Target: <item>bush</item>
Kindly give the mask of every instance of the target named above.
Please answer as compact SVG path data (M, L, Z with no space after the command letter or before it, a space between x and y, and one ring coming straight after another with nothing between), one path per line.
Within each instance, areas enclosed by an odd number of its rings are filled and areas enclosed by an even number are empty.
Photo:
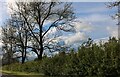
M42 68L43 69L43 73L45 73L47 75L75 75L92 76L96 75L100 76L117 75L119 75L120 73L120 58L119 41L114 38L110 38L109 41L104 44L100 44L98 45L92 42L92 40L88 40L88 42L87 42L80 47L79 48L77 53L76 53L73 51L70 52L70 53L63 55L56 55L56 56L52 58L48 58L47 60L44 60Z

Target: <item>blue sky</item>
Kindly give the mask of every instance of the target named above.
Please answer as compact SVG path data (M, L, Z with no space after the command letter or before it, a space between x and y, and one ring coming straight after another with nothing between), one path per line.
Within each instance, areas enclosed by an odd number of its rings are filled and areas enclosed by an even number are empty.
M1 0L0 1L0 26L3 24L8 17L9 16L7 10L7 6L6 2L4 2Z
M112 8L114 9L107 8L106 4L107 4L109 3L101 2L87 2L89 3L85 2L75 2L77 3L73 3L73 5L76 9L77 17L78 17L82 20L80 21L83 21L87 23L91 23L91 24L94 29L94 30L88 33L88 35L94 39L97 39L106 37L111 36L109 32L107 31L109 30L106 30L108 26L111 27L116 27L116 25L117 21L112 19L111 16L112 16L117 12L117 8Z
M111 8L113 9L107 8L107 3L103 2L73 2L73 8L74 8L77 19L78 20L83 23L76 23L76 27L78 31L77 33L64 33L63 36L60 37L64 39L66 43L71 42L71 44L76 42L80 42L84 40L86 40L86 38L91 37L93 39L98 39L105 38L111 36L115 36L113 35L117 36L117 30L116 32L117 28L117 21L112 19L111 16L115 14L117 12L117 8ZM0 2L0 23L1 27L2 25L8 17L9 17L8 12L6 5L6 3L2 2Z

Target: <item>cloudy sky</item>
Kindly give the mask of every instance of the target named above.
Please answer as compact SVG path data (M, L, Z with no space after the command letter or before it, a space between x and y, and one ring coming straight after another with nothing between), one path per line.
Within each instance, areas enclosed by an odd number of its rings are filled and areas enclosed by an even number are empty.
M65 44L71 45L75 45L75 46L84 41L89 37L90 37L95 40L105 39L109 37L109 36L113 36L117 37L118 34L116 33L118 32L117 29L117 20L114 20L110 17L113 16L116 12L117 14L117 8L112 8L111 10L109 7L108 9L106 4L109 4L106 2L107 3L103 2L73 2L73 5L75 13L77 17L77 20L81 21L77 23L73 23L75 24L76 32L77 33L70 33L70 32L68 33L64 32L62 36L60 38L65 41ZM6 4L6 2L3 2L0 0L0 26L2 26L5 21L9 16L8 10ZM51 31L55 32L57 31L53 30Z

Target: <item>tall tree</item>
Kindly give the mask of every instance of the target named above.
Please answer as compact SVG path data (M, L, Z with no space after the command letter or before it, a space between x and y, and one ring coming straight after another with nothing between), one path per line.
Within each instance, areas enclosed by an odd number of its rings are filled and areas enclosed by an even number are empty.
M43 52L45 48L48 48L49 50L49 45L45 46L47 44L45 44L46 42L45 37L47 37L47 35L52 28L54 27L60 30L67 31L73 31L73 25L70 24L75 18L74 12L73 11L72 4L70 3L52 2L28 2L30 3L18 2L20 3L16 3L17 7L17 9L16 11L13 7L14 14L18 15L18 16L20 15L22 17L30 32L30 34L34 40L35 42L36 40L36 47L34 47L35 51L36 55L37 53L38 59L42 59ZM50 23L46 25L45 25L49 20Z

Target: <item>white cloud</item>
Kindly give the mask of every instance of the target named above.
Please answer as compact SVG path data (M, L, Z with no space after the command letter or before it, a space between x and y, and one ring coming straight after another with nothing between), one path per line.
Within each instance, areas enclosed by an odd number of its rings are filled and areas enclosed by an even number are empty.
M71 34L64 36L58 37L63 40L64 40L65 44L68 45L72 45L73 44L82 42L82 41L87 39L87 38L86 34L85 34L81 32L76 32L78 33Z
M79 19L82 21L84 21L92 23L106 23L111 24L112 22L112 24L117 20L112 20L111 16L110 15L102 14L91 14L82 18Z
M93 39L105 37L109 37L109 35L115 36L114 35L116 36L118 34L113 29L112 32L110 27L109 32L107 28L106 30L106 27L110 26L114 28L116 26L117 22L117 20L114 20L111 18L112 17L107 14L91 14L85 17L81 18L80 19L82 23L83 21L86 22L91 23L92 27L93 25L94 31L93 29L91 33L87 33L89 34L90 34L90 35Z
M106 42L108 42L109 38L110 37L103 37L105 38L94 39L94 43L98 44L99 46L100 43L103 44Z
M106 28L109 33L111 37L118 37L118 27L116 26L107 26Z
M77 43L81 41L86 40L86 36L87 37L84 33L77 32L79 33L75 33L74 35L68 36L66 40L65 41L66 44L70 44Z
M55 27L53 28L48 32L53 34L57 33L57 29Z
M57 40L61 40L60 39L64 41L66 45L70 45L82 42L82 41L87 40L88 37L86 33L84 32L91 32L93 30L93 26L89 23L85 22L80 22L79 18L78 20L77 18L76 22L71 23L75 26L74 27L76 32L74 33L68 33L70 32L66 33L68 32L64 33L65 32L61 33L62 34L64 34L58 37L56 37ZM53 34L58 33L56 34L60 34L60 33L59 30L55 29L57 28L53 28L49 31L48 35L51 35L51 33L53 37Z
M76 32L83 31L89 31L93 30L93 27L90 23L82 21L81 23L79 18L78 21L79 22L75 22L73 23L75 28Z
M59 30L55 29L57 28L52 28L48 33L49 37L51 35L54 37L53 34L57 34L56 33L60 35L60 36L55 38L55 39L59 40L63 40L64 41L66 45L71 45L83 42L83 41L87 40L88 36L85 32L90 32L94 29L92 25L90 23L86 22L80 22L80 21L79 17L77 20L76 18L76 22L72 22L72 23L74 26L76 32L74 33L68 33L70 32L66 33L68 32L65 33L63 32L60 34ZM64 35L61 35L62 34Z

